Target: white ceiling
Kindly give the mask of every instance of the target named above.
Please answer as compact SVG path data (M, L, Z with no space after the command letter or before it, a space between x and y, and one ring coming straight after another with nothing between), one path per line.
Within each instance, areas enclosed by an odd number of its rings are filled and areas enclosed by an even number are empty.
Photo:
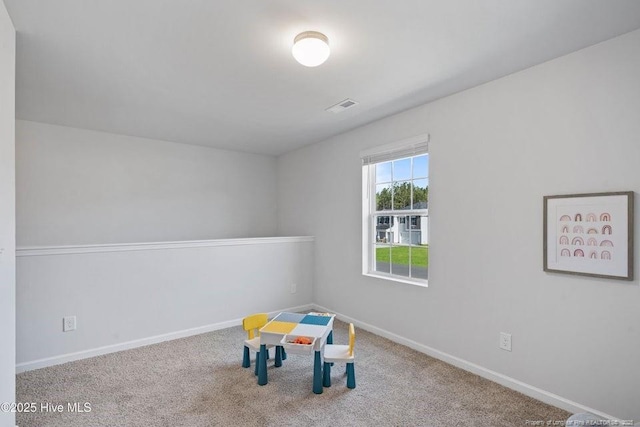
M157 139L275 155L321 140L391 114L497 78L630 31L640 28L640 0L187 0L4 0L18 32L17 85L17 117L23 119ZM321 31L329 37L332 53L327 63L315 68L302 67L289 53L295 34L307 30ZM337 115L324 110L348 97L361 103Z

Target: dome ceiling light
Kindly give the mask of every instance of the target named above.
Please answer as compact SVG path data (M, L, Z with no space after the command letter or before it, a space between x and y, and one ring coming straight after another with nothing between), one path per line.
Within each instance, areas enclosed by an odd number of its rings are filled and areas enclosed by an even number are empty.
M294 44L292 48L292 54L297 61L301 64L308 67L314 67L323 64L329 56L330 52L329 44L327 36L319 32L313 31L306 31L297 35L294 39Z

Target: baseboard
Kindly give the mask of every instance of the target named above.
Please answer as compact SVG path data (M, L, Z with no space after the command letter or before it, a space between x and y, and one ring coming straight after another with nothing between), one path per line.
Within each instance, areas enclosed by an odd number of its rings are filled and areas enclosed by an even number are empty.
M56 356L20 363L16 365L16 373L24 372L56 365L102 355L131 349L159 343L166 341L192 336L240 325L243 319L241 318L231 320L203 326L140 339L125 342ZM283 311L303 311L313 309L313 303L299 306L285 308L270 312L269 315L272 316Z
M475 374L538 400L565 410L572 413L589 412L610 420L621 420L618 418L570 400L494 371L441 351L369 324L339 313L329 308L314 304L313 309L318 311L335 313L338 319L347 323L351 323L360 328L398 343L467 371Z

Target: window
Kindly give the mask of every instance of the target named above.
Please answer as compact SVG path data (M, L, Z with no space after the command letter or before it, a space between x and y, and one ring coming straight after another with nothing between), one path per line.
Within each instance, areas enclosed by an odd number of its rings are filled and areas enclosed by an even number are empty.
M427 150L428 134L403 142L382 147L362 154L363 166L363 274L418 284L426 286L428 274L428 212L429 156Z

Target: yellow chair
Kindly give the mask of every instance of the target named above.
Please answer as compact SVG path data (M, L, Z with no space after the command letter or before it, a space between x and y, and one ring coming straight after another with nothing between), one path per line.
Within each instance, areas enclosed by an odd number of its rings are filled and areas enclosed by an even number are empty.
M349 323L349 345L341 345L325 344L324 349L323 385L326 387L331 387L331 375L330 370L332 362L346 362L347 380L347 387L352 389L356 387L354 363L355 357L354 349L355 343L355 329L353 323Z
M244 349L242 367L246 368L250 368L250 349L256 352L255 374L258 375L258 363L260 351L260 344L259 329L263 327L268 321L268 313L257 313L244 318L242 322L243 329L248 332L248 339L244 341ZM273 345L267 345L267 355L268 353L268 349L273 347Z

